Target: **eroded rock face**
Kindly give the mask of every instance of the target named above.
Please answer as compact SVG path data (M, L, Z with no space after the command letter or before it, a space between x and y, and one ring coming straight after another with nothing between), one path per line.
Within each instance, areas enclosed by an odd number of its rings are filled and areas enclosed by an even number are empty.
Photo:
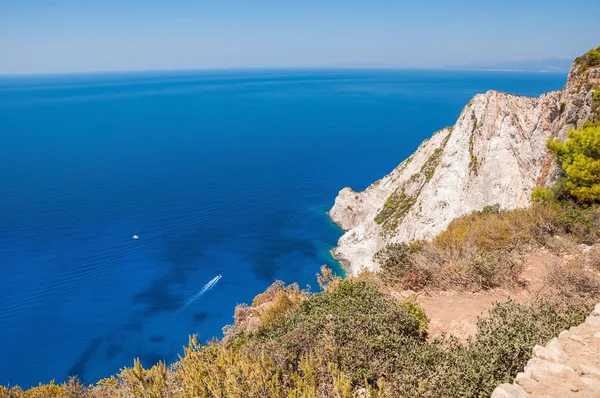
M538 98L530 98L493 91L477 95L463 110L454 126L442 129L420 145L416 152L385 177L374 183L361 193L348 188L341 189L330 212L331 219L346 231L333 251L334 256L344 264L349 274L356 274L363 268L378 271L378 264L373 261L373 255L387 244L422 239L430 239L445 229L453 219L484 207L497 204L506 209L529 206L531 192L538 185L548 185L556 176L556 166L545 145L549 137L565 137L569 128L581 125L590 118L593 88L600 80L600 68L590 69L581 75L578 64L571 69L565 90L545 94Z

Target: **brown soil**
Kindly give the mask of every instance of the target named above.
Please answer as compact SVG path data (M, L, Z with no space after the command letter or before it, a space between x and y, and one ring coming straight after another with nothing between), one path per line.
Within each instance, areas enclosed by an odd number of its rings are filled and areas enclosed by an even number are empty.
M539 251L525 256L525 264L521 279L526 283L526 287L510 290L498 289L474 293L445 291L419 296L417 300L425 310L431 320L428 329L430 337L434 338L445 332L453 335L462 341L475 334L477 318L481 316L485 316L494 303L505 301L510 297L519 302L524 302L530 299L543 288L543 279L548 265L561 259L546 251Z

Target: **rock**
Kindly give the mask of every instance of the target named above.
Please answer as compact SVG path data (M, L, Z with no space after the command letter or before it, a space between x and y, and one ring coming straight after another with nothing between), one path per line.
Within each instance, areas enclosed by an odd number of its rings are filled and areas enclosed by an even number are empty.
M559 358L563 356L564 354L563 348L558 338L553 338L547 345L546 347L549 352L553 355Z
M502 384L496 388L492 393L491 398L527 398L529 395L522 387L510 384Z
M525 368L525 374L535 380L539 382L539 381L549 377L554 377L559 374L568 375L576 375L575 371L571 368L563 364L559 363L551 362L540 359L535 357L530 360Z
M539 383L538 382L527 376L523 373L519 373L515 379L515 383L521 386L528 393L532 393L537 385Z
M600 377L600 368L597 367L592 365L580 364L579 367L583 375L589 375L597 377Z
M600 391L600 382L594 379L586 377L581 377L580 380L581 381L587 386L591 388L593 390L597 392Z
M591 315L586 318L585 323L589 325L596 326L600 326L600 316L597 316Z
M372 256L388 244L433 238L447 227L452 220L473 211L497 204L504 209L522 208L530 205L530 195L535 186L552 183L556 177L557 167L546 146L546 141L552 137L564 138L574 119L579 127L590 115L592 85L584 84L590 79L598 79L600 68L592 68L582 75L578 73L578 65L573 65L564 90L552 92L536 98L530 98L493 91L478 95L463 109L454 126L442 129L420 145L416 152L403 162L390 173L360 193L346 187L340 191L329 214L332 220L345 231L332 254L343 263L349 275L357 274L363 268L376 271L380 268Z
M533 348L532 352L534 357L540 358L540 359L549 361L558 362L560 358L560 353L556 353L547 348L542 346L537 345ZM561 350L562 352L562 347Z
M568 334L565 336L571 340L582 343L584 342L584 338L576 334L572 333Z
M600 304L596 304L596 305L594 309L591 314L593 316L600 316Z

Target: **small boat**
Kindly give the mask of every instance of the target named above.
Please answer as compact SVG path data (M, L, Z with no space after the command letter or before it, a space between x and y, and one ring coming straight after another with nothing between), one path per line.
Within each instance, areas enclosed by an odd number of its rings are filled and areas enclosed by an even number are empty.
M139 236L137 235L133 235L133 239L136 240L140 239L139 238Z

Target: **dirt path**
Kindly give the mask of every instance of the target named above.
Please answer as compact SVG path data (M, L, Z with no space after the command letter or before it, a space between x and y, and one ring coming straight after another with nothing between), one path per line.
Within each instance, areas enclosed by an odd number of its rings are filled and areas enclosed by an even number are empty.
M477 293L454 292L450 291L440 292L432 296L423 295L418 297L417 300L431 319L428 330L431 337L435 337L445 332L453 335L463 342L468 337L476 333L477 317L486 315L493 303L505 301L510 297L520 302L524 302L533 297L535 293L541 289L543 284L542 280L548 265L559 259L546 251L540 251L525 256L525 265L521 277L528 283L528 287L511 290L499 289Z

